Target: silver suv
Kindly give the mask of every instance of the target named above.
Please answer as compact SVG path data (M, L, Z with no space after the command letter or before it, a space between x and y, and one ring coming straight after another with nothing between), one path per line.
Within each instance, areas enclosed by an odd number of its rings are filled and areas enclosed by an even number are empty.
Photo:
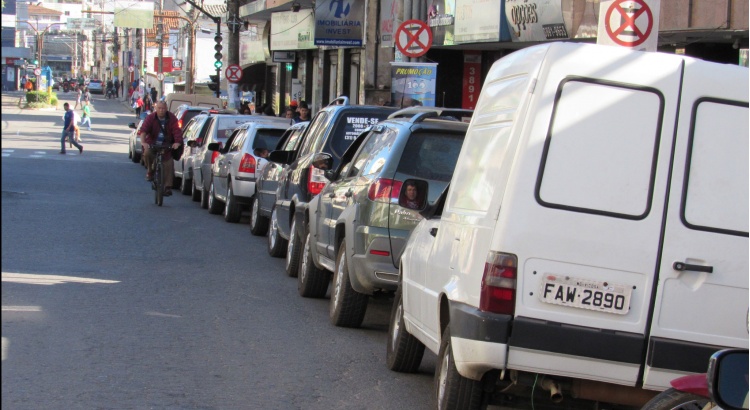
M438 111L428 111L404 116L396 112L389 119L372 126L353 143L341 159L341 163L335 170L330 154L320 152L313 160L313 166L322 170L330 182L310 203L305 214L306 228L299 260L298 287L300 295L307 297L323 297L326 293L331 271L333 275L329 314L331 322L337 326L358 327L363 320L370 295L380 291L391 292L396 290L398 283L398 262L409 234L422 218L418 211L436 200L450 182L468 127L467 123L442 119Z

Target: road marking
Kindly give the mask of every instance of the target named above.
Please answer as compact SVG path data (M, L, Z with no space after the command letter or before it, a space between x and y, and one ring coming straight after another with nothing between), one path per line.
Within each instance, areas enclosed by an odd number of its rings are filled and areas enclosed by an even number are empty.
M28 312L41 312L42 308L39 306L2 306L2 311L7 311Z
M180 318L183 316L171 314L167 314L158 312L148 311L150 312L145 312L146 315L163 317Z
M12 149L11 149L3 149L2 152L5 153L12 153L16 151Z
M107 283L105 284L119 283L120 281L98 279L79 277L55 275L32 274L8 272L2 272L2 282L23 283L28 284L51 285L69 283Z

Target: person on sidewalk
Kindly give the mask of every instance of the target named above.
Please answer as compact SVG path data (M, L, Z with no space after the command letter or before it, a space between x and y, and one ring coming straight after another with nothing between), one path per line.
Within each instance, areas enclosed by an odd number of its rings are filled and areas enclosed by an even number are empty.
M155 104L155 112L149 115L144 121L141 126L139 136L143 147L144 159L147 168L146 181L152 181L156 156L156 152L150 147L157 145L177 149L183 142L182 131L178 124L178 120L175 115L167 110L166 102L160 101ZM162 161L164 173L165 192L164 196L170 196L174 173L174 166L171 149L163 152Z
M114 86L115 98L119 98L120 90L120 82L118 77L115 77L114 84Z
M133 108L135 109L135 113L136 119L140 119L140 116L143 105L143 100L140 95L137 95L135 101ZM134 92L134 96L136 93L138 92Z
M61 140L61 149L60 154L66 154L66 149L65 145L66 137L70 139L68 140L79 149L79 154L82 154L83 148L84 147L75 141L75 118L74 111L69 108L69 103L65 102L64 105L65 114L64 117L64 127L62 131Z
M81 103L82 92L82 88L78 86L76 86L76 100L74 108L73 107L74 110L78 108Z
M91 124L90 102L84 102L83 106L83 110L80 124L81 128L84 124L88 124L88 131L92 131Z

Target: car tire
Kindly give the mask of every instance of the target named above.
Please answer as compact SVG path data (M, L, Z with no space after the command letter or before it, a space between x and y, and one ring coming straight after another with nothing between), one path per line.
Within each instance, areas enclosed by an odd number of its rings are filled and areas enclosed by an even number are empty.
M683 392L673 388L666 389L668 390L663 391L646 403L641 410L661 410L665 409L696 410L702 410L710 400L708 398L689 393Z
M181 178L180 185L180 192L184 195L190 195L192 192L192 179L187 178L187 171L183 171L183 177Z
M268 243L267 249L270 256L279 258L285 255L287 244L287 240L281 237L278 230L277 211L275 207L272 211L271 219L267 235Z
M223 215L226 222L235 223L239 221L241 216L241 210L240 205L235 197L234 197L232 185L230 181L227 182L228 186L227 195Z
M302 249L299 267L298 280L298 291L301 297L316 298L321 298L326 295L330 279L330 274L324 269L318 269L313 260L312 249L312 235L308 232L305 238L304 245Z
M257 192L253 197L253 201L251 206L251 210L250 223L251 233L256 236L262 236L267 234L269 221L266 217L260 215L260 200Z
M223 203L218 200L215 195L214 182L212 180L209 186L208 197L208 213L216 215L221 214L223 210Z
M298 273L301 243L296 228L296 218L293 217L292 223L291 225L288 243L286 252L285 267L286 272L289 277L297 277Z
M440 346L435 373L435 387L437 408L441 410L448 409L479 409L482 401L482 392L481 383L464 377L459 374L456 367L453 353L450 335L450 328L448 325L443 333Z
M345 240L342 240L337 257L333 278L330 304L329 309L329 317L332 324L339 327L350 327L355 328L360 326L364 318L369 300L369 296L358 292L352 289L346 255L346 251Z
M424 353L425 345L412 335L408 333L404 325L404 316L402 286L400 283L395 294L389 323L386 362L388 368L393 371L408 373L416 372L421 364Z
M138 153L135 151L133 151L132 154L131 159L133 163L138 163L142 162L142 155Z
M128 158L132 160L133 154L132 146L129 143L129 153Z
M198 190L195 183L195 181L193 178L192 183L192 198L191 196L192 201L197 202L201 201L202 198L201 191Z
M202 209L208 209L209 205L209 191L207 188L203 187L202 191L201 189L200 205Z

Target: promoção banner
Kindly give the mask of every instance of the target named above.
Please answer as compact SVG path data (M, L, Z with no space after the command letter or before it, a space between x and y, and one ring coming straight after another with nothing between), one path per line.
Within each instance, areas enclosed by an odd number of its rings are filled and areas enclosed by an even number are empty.
M391 89L392 105L401 107L420 106L435 106L437 63L413 63L391 62L392 70L392 85Z

